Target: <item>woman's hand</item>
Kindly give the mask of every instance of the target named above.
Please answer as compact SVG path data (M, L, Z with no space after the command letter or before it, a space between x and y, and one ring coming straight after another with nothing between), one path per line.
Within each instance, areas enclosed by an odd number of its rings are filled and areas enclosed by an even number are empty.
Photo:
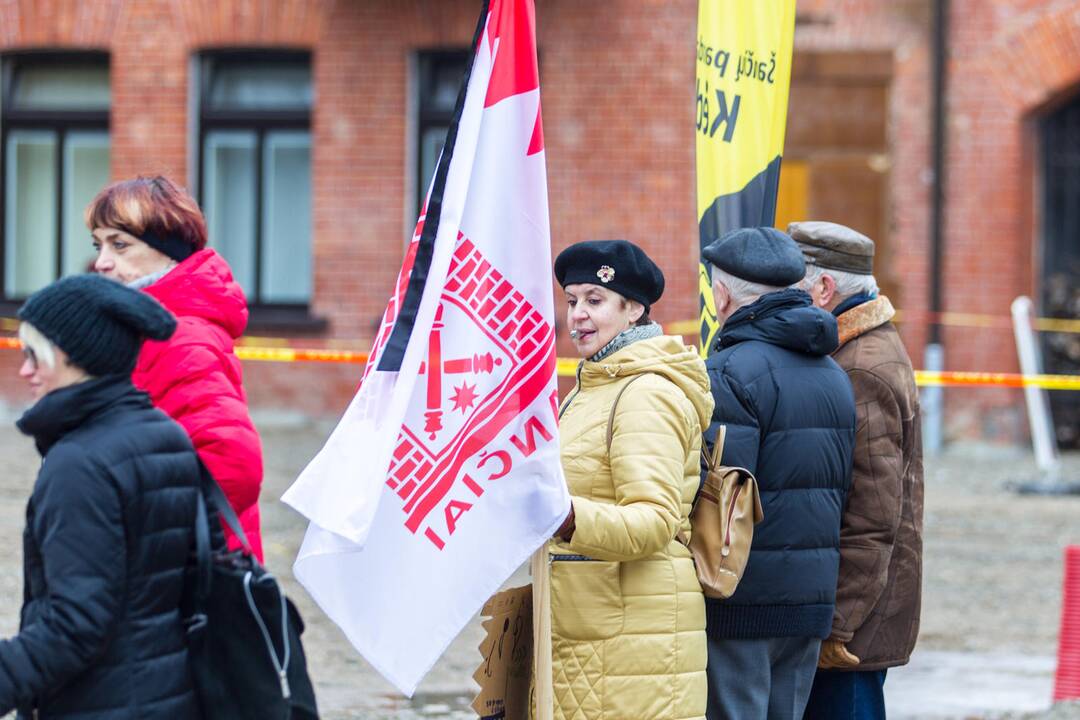
M559 528L555 533L554 537L558 538L566 542L570 542L575 529L575 515L572 502L570 511Z

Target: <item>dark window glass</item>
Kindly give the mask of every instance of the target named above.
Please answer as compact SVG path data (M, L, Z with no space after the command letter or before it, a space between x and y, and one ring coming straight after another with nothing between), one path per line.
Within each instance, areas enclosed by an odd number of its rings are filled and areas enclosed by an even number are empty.
M252 304L261 305L307 305L311 296L311 148L310 117L313 95L309 54L223 53L202 57L202 91L200 121L201 202L208 221L210 243L227 259Z
M0 183L2 187L3 297L9 300L20 300L62 275L86 271L94 257L90 235L83 223L83 210L97 192L110 180L110 146L108 118L110 98L108 57L100 53L56 54L10 55L3 60L3 85L0 98Z
M312 105L312 84L309 60L288 59L278 60L271 58L263 61L249 60L208 62L211 72L208 77L207 100L210 110L295 110L309 112Z
M467 50L422 51L418 56L417 141L417 191L416 208L418 214L428 191L453 113L458 95L471 55Z

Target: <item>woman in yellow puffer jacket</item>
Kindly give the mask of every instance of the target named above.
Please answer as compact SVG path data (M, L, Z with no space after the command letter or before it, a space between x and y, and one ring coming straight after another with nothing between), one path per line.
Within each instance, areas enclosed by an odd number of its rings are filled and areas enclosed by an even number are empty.
M625 241L590 241L573 245L558 256L554 272L566 295L568 328L581 358L575 387L562 404L560 426L562 462L572 501L571 513L549 546L548 581L550 604L552 694L555 720L687 720L704 718L707 692L704 600L691 555L675 536L689 533L688 515L698 486L701 432L711 417L713 402L705 367L696 351L649 320L648 307L660 297L664 283L662 272L637 246Z

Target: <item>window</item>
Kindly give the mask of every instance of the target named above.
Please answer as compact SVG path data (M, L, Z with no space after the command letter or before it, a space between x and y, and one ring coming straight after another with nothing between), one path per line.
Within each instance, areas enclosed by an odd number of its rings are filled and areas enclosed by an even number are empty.
M110 87L108 56L102 53L42 54L12 55L4 58L0 99L0 180L3 220L0 225L3 240L2 273L3 298L18 301L60 276L85 271L95 255L83 219L83 210L97 192L110 180L110 146L108 126Z
M294 306L307 308L312 289L311 152L310 117L313 95L309 53L219 52L200 57L200 201L208 221L209 243L225 257L252 305Z
M452 118L461 84L472 55L465 50L422 51L418 56L417 141L417 181L416 216L423 204Z

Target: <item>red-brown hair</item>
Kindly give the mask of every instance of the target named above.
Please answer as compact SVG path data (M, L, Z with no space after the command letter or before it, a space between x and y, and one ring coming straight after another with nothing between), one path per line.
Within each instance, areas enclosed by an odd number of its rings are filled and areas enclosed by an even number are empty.
M193 246L195 251L203 249L207 242L206 221L197 203L185 190L164 176L142 176L113 183L102 189L86 208L84 221L91 231L105 227L118 229L140 238L149 233L161 237L176 236Z

